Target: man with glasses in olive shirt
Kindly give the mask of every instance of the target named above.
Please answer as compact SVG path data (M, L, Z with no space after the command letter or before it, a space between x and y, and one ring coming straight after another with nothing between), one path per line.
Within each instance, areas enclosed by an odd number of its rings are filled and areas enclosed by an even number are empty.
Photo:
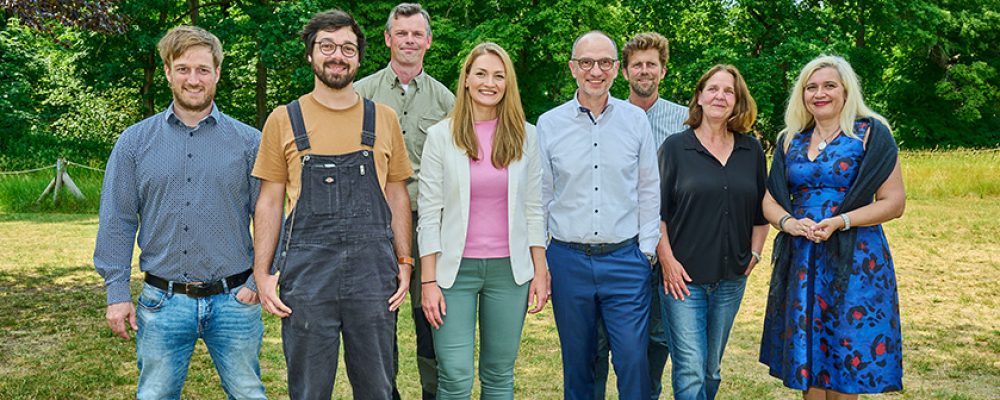
M415 176L407 182L413 221L417 221L417 191L420 167L420 158L428 128L446 117L453 107L454 95L443 85L425 72L423 66L424 57L432 42L432 36L429 13L418 4L412 3L400 3L389 13L384 32L385 45L390 49L390 61L388 66L356 82L354 87L361 96L392 107L398 116L411 165ZM437 377L437 368L430 325L421 310L421 294L419 258L416 259L410 285L411 311L415 326L417 363L423 400L436 399ZM414 231L412 247L413 254L418 254L416 236ZM394 391L394 398L399 399L398 391Z

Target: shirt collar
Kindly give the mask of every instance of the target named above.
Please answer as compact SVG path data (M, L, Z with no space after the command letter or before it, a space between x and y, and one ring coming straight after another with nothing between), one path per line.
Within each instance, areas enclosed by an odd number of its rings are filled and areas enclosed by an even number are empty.
M402 84L399 79L398 76L392 68L390 62L385 68L386 72L383 77L384 83L388 84L392 87L397 87L402 88ZM425 69L421 69L421 72L417 75L410 81L409 85L414 85L414 87L420 87L421 85L419 81L423 79L426 75Z
M596 124L596 122L593 118L589 109L585 107L578 100L579 90L574 93L572 101L573 108L575 111L577 117L584 116L588 117L592 122ZM607 102L600 114L600 118L605 118L605 115L614 110L614 102L616 99L609 95Z
M212 107L212 111L204 118L198 122L199 126L203 122L209 122L216 123L219 121L221 113L218 109L217 105L213 100ZM173 108L174 102L172 101L167 107L165 111L165 115L164 120L168 123L173 124L182 123L175 113Z
M688 128L683 134L685 135L685 139L683 148L687 150L695 150L707 153L707 151L702 144L698 141L693 128ZM737 149L744 149L749 150L751 149L749 137L748 135L739 133L734 133L734 151Z

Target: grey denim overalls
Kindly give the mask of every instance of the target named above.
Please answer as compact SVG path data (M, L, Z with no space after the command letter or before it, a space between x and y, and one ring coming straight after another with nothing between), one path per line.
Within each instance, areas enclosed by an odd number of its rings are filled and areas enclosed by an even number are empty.
M393 355L396 330L396 313L388 311L388 299L396 291L398 268L392 242L391 213L377 177L374 160L375 129L375 104L364 98L364 120L361 142L366 149L342 155L319 155L306 153L310 146L299 104L295 100L287 106L302 164L300 196L290 216L283 225L278 257L273 261L281 273L279 277L280 299L294 312L282 320L282 339L288 374L289 394L292 399L330 399L337 370L340 337L343 332L345 364L355 399L390 400L395 367ZM313 134L323 134L339 127L322 127Z

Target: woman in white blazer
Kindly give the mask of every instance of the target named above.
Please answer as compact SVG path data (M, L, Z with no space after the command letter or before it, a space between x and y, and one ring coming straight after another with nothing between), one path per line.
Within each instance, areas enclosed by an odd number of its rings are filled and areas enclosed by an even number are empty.
M481 338L479 372L482 399L513 399L513 373L526 311L536 313L547 303L549 280L544 252L545 238L541 200L541 169L534 127L526 122L517 87L515 72L508 54L495 43L482 43L474 48L466 58L460 74L455 106L449 118L429 129L422 156L418 202L419 211L418 236L422 269L421 273L422 307L427 319L434 328L433 337L438 366L438 399L470 399L474 376L475 327L478 319Z

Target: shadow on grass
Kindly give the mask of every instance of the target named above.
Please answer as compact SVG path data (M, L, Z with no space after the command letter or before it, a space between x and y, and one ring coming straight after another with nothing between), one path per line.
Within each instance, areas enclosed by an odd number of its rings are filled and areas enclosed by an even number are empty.
M47 224L62 224L73 223L96 224L97 213L69 213L65 214L55 213L12 213L0 212L0 222L27 222Z

